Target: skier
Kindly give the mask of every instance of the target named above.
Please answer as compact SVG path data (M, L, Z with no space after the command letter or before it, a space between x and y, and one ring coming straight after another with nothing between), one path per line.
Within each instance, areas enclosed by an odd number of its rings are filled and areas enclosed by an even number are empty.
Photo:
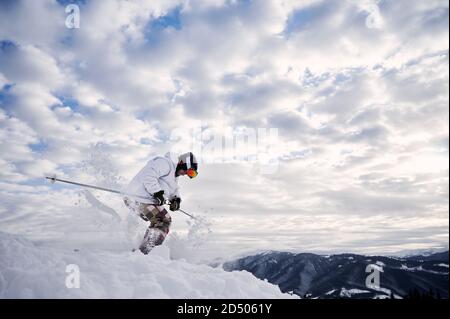
M192 152L182 154L173 161L173 154L168 152L163 156L158 156L151 159L147 163L132 180L127 187L127 193L135 194L139 196L139 201L125 197L124 201L127 207L136 213L143 219L150 222L139 248L142 253L147 254L156 246L162 244L169 231L171 223L171 217L162 205L169 199L170 205L170 211L177 211L180 207L181 199L178 192L178 176L186 176L193 178L197 176L198 163ZM149 199L141 199L146 196Z

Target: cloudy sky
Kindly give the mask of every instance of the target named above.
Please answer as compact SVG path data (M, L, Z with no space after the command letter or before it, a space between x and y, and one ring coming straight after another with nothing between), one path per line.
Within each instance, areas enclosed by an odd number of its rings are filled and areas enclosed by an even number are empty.
M0 1L0 231L30 235L42 239L58 232L48 218L65 218L74 224L74 198L79 195L78 188L47 184L42 176L56 172L59 177L116 187L122 186L154 155L196 149L201 162L198 179L180 181L184 209L205 216L211 221L215 244L232 251L267 249L324 252L388 253L448 246L449 109L448 0L146 0L70 1L66 0ZM276 129L277 137L264 149L255 148L251 137L237 142L243 132L267 132ZM80 11L80 28L67 28L66 23L74 22L65 10L69 3L78 3ZM173 231L185 230L185 216L174 214ZM270 159L272 168L265 171L262 159ZM121 211L120 202L109 205Z

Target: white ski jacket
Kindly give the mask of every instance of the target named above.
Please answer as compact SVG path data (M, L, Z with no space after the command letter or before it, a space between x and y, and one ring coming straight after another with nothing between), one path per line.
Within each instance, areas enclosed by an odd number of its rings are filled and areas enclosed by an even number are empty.
M178 177L175 176L176 165L172 159L173 155L169 152L162 156L158 156L151 159L146 164L131 181L124 191L129 194L137 195L143 197L147 197L148 199L130 197L141 203L154 203L153 194L161 190L164 190L164 197L169 200L176 196L179 197L178 188Z

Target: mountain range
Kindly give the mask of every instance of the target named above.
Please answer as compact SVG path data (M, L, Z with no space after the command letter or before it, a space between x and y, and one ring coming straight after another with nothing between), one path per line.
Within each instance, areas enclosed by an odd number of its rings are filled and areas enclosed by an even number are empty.
M258 278L279 286L281 291L297 295L303 298L329 299L344 298L360 299L411 298L448 298L449 276L448 260L449 256L448 251L425 256L421 255L404 257L370 256L351 254L340 254L327 256L308 253L295 253L270 251L225 262L222 266L226 271L246 270ZM378 282L373 276L378 276ZM374 271L379 273L374 275Z

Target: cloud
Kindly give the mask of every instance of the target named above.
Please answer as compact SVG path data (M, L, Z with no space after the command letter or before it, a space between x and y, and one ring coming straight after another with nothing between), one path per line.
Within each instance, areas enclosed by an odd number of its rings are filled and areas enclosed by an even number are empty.
M38 3L19 0L21 1L3 1L0 5L0 38L3 40L9 40L26 45L38 44L47 47L52 47L58 45L58 41L66 34L67 30L64 29L65 13L63 9L55 1L49 0L44 0Z
M53 90L58 88L64 80L64 77L58 67L55 59L36 47L31 45L19 46L11 42L11 43L5 45L1 51L0 66L4 75L10 81L14 83L25 83L39 81L45 84L47 88Z
M47 191L41 184L41 175L54 171L65 177L95 183L108 181L97 173L109 170L108 176L120 186L141 168L149 157L186 144L169 141L174 132L191 132L201 126L202 130L221 136L244 128L278 128L278 141L269 151L279 161L274 174L262 175L256 163L223 161L229 154L246 155L247 146L232 144L232 149L218 149L204 147L199 178L191 181L180 180L186 210L209 210L210 217L224 220L216 230L218 240L234 250L270 247L313 250L390 251L406 248L439 245L448 240L448 0L419 1L221 1L80 1L81 29L65 28L65 1L40 1L2 1L0 6L0 144L1 190L7 193L0 206L1 211L19 211L39 226L46 213L72 208L73 192ZM19 222L6 212L0 219L8 221L8 230L20 231ZM66 202L60 206L44 201L60 194ZM32 220L31 211L36 214L35 207L40 207L40 217Z
M376 144L385 142L385 140L388 135L388 131L382 126L375 126L373 127L365 128L361 130L355 132L351 132L348 137L347 137L349 141L356 142L360 142L369 143L373 145Z
M0 109L0 130L1 142L0 147L2 155L2 159L13 162L18 161L31 155L31 151L28 147L28 144L37 143L37 134L33 131L24 123L16 118L9 117Z

